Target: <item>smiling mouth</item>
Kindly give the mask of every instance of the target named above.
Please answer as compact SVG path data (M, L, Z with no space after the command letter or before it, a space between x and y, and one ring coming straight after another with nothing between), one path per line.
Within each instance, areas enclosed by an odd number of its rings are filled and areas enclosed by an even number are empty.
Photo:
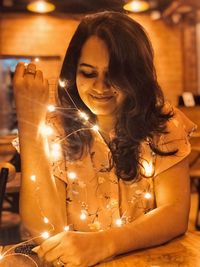
M103 101L107 101L113 98L113 95L101 95L99 96L90 94L90 95L94 100Z

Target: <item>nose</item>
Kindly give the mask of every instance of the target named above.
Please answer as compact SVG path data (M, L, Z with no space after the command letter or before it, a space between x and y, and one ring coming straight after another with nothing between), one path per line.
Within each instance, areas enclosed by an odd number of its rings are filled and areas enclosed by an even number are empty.
M107 78L105 77L101 78L99 77L96 79L95 80L93 84L93 88L98 94L102 94L106 92L110 91L110 87L111 87L109 82Z

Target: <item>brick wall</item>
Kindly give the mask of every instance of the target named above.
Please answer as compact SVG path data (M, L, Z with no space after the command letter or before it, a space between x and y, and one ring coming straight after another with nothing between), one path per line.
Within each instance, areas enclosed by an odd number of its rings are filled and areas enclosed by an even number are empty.
M77 26L79 21L75 19L64 17L54 17L43 15L11 14L3 14L0 23L1 23L0 34L0 51L1 55L48 56L60 56L62 60L43 60L38 63L39 67L43 70L46 77L51 78L58 77L60 69L65 52L73 33ZM152 41L155 53L155 63L159 82L162 87L167 99L176 105L177 99L177 95L181 94L183 89L182 68L181 32L178 26L174 27L170 27L166 25L161 21L153 21L147 16L134 16L132 17L142 24L149 34L150 38Z

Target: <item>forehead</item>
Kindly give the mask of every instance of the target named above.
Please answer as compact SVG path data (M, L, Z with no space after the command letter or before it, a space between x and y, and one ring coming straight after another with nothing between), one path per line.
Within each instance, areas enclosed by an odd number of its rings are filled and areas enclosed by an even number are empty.
M101 39L96 36L92 36L88 38L84 44L81 51L81 55L79 60L79 64L84 63L91 64L89 65L96 66L103 66L107 67L109 62L109 54L107 46L105 42Z

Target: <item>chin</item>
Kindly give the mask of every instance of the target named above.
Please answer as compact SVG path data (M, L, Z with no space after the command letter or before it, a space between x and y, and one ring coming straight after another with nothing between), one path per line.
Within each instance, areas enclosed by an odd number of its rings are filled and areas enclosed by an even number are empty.
M109 116L115 113L113 110L97 109L99 110L95 109L91 109L91 111L94 115L99 116Z

